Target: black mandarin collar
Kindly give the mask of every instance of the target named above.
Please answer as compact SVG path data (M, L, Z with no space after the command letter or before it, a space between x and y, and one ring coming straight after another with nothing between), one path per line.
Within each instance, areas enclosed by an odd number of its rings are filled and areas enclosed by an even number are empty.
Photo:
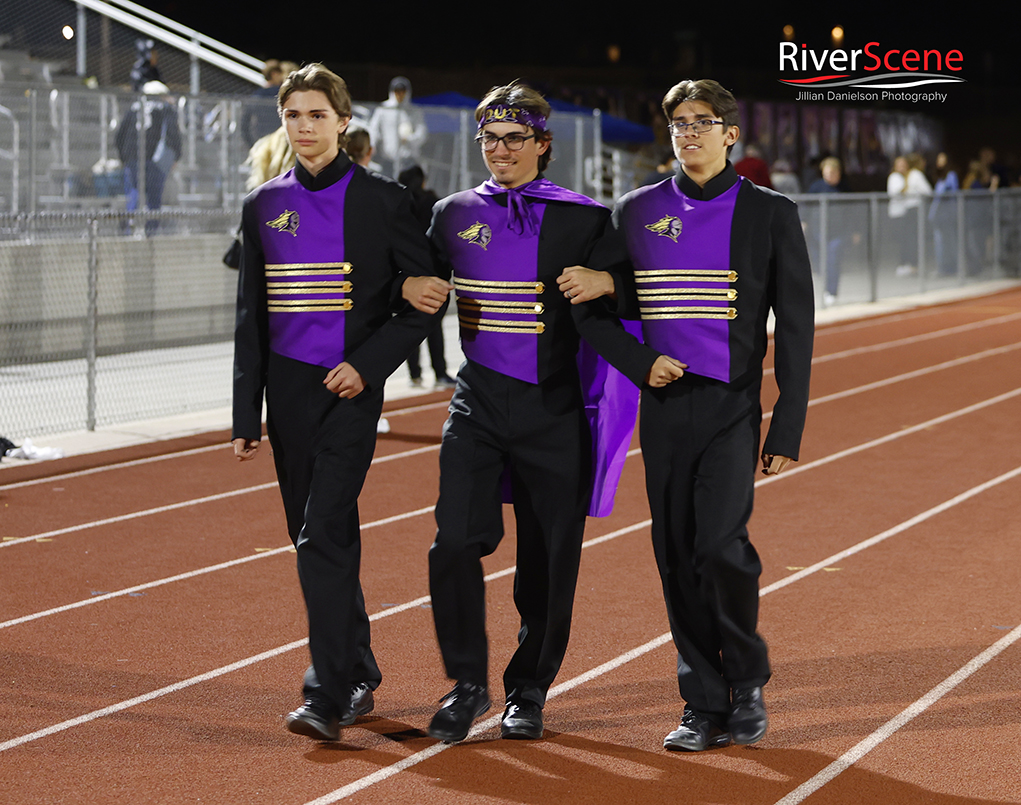
M731 162L727 160L725 168L718 174L712 178L702 187L684 173L683 168L679 169L675 177L676 182L680 190L690 198L697 200L708 201L720 196L728 190L738 181L739 177Z
M300 160L295 159L295 177L304 188L311 191L316 191L328 188L343 178L354 165L343 150L341 150L333 161L314 176L304 167Z

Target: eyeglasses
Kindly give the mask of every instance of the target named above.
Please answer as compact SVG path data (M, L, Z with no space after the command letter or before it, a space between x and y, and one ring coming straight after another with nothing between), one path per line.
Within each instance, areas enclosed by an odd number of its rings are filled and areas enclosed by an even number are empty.
M693 133L700 134L705 134L711 131L714 125L726 125L723 121L704 119L700 119L690 123L676 122L669 123L667 127L671 135L677 137L684 135L690 129Z
M525 135L513 132L500 137L488 132L482 132L476 136L475 141L481 144L484 151L491 152L495 150L500 142L503 142L506 148L510 151L519 151L523 148L526 141L535 138L536 134Z

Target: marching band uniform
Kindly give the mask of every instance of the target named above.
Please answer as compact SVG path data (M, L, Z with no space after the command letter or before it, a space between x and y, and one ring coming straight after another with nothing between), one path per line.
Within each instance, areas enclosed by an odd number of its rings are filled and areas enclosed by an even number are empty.
M747 536L760 440L762 363L767 349L767 314L775 311L775 377L781 393L774 408L763 452L797 459L807 409L814 323L814 308L811 269L796 207L790 200L738 176L728 161L725 169L701 187L685 174L623 196L614 212L614 226L625 238L634 276L618 282L620 315L640 315L645 344L688 365L683 377L661 388L643 388L640 428L652 519L653 543L678 656L680 694L690 706L722 728L726 728L732 690L761 687L770 676L766 645L757 632L759 559Z
M360 546L357 500L372 458L386 379L426 335L433 318L400 302L399 275L432 274L428 245L411 211L410 198L396 182L368 173L342 153L314 177L298 161L294 169L256 189L245 201L243 215L244 249L239 281L234 390L234 438L260 439L263 392L268 408L267 428L308 614L311 666L305 680L305 695L326 696L342 719L350 705L352 686L377 687L381 677L369 644L369 623L359 582ZM346 360L364 379L366 388L354 398L341 399L322 383L329 371Z

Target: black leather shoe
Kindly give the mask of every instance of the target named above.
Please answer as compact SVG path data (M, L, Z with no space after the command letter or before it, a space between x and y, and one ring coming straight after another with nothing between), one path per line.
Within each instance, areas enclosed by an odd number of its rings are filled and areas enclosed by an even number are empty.
M288 730L293 733L321 741L336 741L339 736L339 722L334 707L326 701L316 698L306 698L305 703L287 716L285 722Z
M690 751L702 751L709 748L728 746L731 741L731 735L720 728L706 717L686 707L679 727L667 735L664 740L664 748L669 750Z
M442 706L433 717L428 729L429 736L448 743L458 742L466 738L475 719L482 715L490 709L491 705L486 686L459 681L451 692L441 699Z
M768 724L768 720L760 686L751 688L735 689L732 694L732 706L728 722L728 727L735 743L743 745L756 743L765 735Z
M508 702L501 722L501 737L508 739L521 739L538 740L542 738L544 729L542 707L532 702L525 701L520 703Z
M340 727L353 725L359 716L369 714L374 708L373 691L366 682L353 684L351 688L350 707L338 721Z

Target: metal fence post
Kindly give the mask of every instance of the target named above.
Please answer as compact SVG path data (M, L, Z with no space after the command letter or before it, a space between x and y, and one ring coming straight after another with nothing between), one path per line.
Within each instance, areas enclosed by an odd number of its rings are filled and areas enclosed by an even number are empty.
M967 245L965 240L966 236L965 215L965 194L959 190L956 194L957 216L956 227L957 225L957 275L959 282L963 284L966 272L966 263Z
M77 29L74 34L77 38L76 49L76 75L84 78L87 74L86 50L87 44L86 10L79 2L77 5Z
M995 191L992 194L992 224L993 244L992 265L994 277L998 274L1001 268L1001 255L1002 257L1001 245L1000 194Z
M94 214L88 220L89 232L87 302L85 343L86 363L86 429L94 432L96 425L96 373L98 326L98 219Z
M878 257L879 204L876 196L872 195L869 199L870 214L869 219L868 244L868 260L870 291L869 302L878 302L879 294L878 272L879 274Z

